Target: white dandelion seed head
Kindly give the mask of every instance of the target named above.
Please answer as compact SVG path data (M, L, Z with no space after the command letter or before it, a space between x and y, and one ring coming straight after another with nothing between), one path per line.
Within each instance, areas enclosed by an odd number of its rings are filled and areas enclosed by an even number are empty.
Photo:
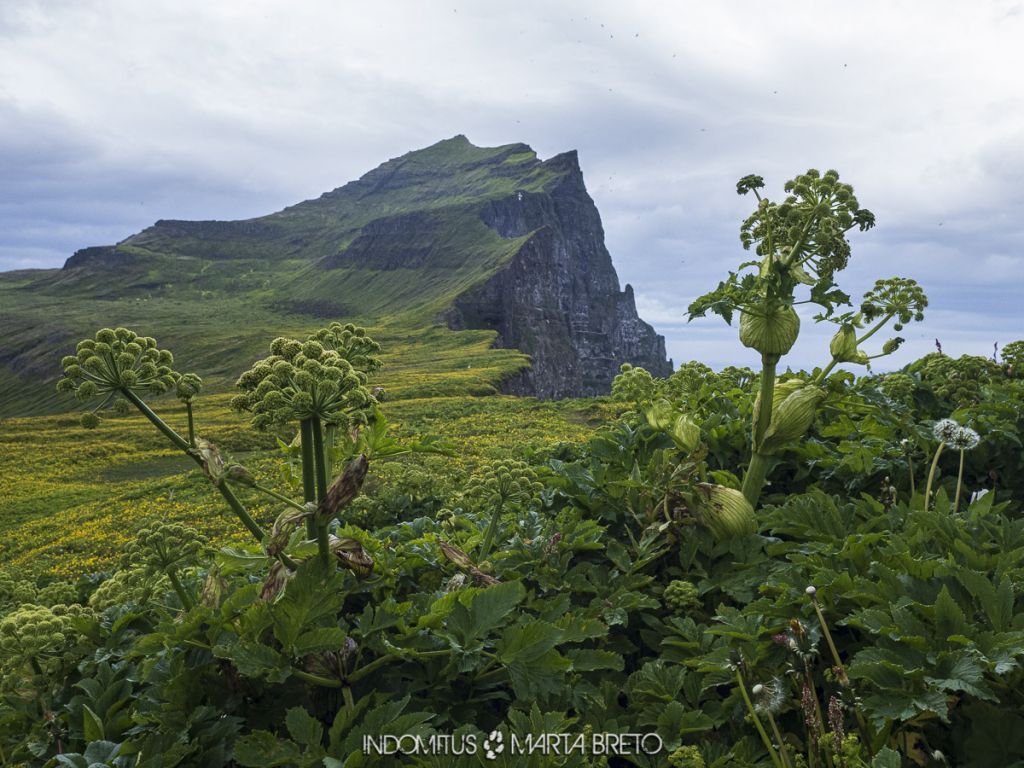
M945 443L950 443L955 436L957 432L961 427L954 419L945 418L936 422L933 428L933 432L936 439Z
M977 447L980 442L980 435L972 429L965 427L959 427L951 439L947 441L951 447L959 450L966 451L972 450Z

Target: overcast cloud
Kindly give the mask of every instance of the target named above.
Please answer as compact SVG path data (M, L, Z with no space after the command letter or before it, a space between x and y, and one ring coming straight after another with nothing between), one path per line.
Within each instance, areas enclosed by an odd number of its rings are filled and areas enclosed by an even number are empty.
M0 0L0 270L58 266L79 247L116 242L161 218L235 219L261 215L342 185L387 159L462 132L477 146L526 141L543 157L578 148L587 185L603 216L608 245L622 282L634 285L641 315L667 337L670 356L719 364L755 362L720 319L685 322L685 307L743 259L736 232L751 203L734 192L739 176L759 172L775 195L785 180L808 167L837 168L879 219L876 230L852 235L854 258L839 282L856 297L878 278L901 274L922 282L932 302L924 323L906 328L907 344L895 364L931 351L937 337L947 352L991 355L993 346L1024 337L1024 190L1024 45L1024 3L984 2L635 2L523 0L516 2L410 2L125 0L60 2ZM805 366L818 362L829 332L811 333L809 318L792 362Z

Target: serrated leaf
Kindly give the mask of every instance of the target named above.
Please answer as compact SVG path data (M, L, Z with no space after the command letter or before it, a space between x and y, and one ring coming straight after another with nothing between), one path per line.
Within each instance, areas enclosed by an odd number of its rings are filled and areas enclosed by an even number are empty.
M327 627L310 630L304 633L297 639L292 649L293 655L297 657L319 652L339 650L344 646L347 636L345 631L337 627Z
M506 629L496 649L497 656L504 664L511 664L534 661L556 646L562 639L562 632L554 625L538 620L511 626Z
M572 663L572 670L577 671L586 671L605 670L622 671L624 667L624 659L620 654L597 649L572 649L566 654Z
M937 598L933 608L936 627L939 636L943 639L956 634L964 634L968 626L965 615L950 593L948 588L944 585Z
M302 707L293 707L286 712L286 724L289 734L298 744L309 747L320 747L323 735L323 726L317 719L313 717Z
M888 747L883 747L874 757L871 764L871 768L901 768L902 764L900 754Z
M447 627L457 635L465 646L473 640L486 634L509 618L513 610L526 596L526 589L520 581L510 581L486 588L473 595L467 607L457 601L447 621Z
M340 612L345 599L345 577L338 573L333 564L324 566L317 557L299 566L295 575L287 584L284 594L271 608L275 635L284 648L292 648L298 637L320 619Z
M295 766L301 759L301 752L296 744L290 741L280 741L271 732L261 730L241 737L235 742L234 751L234 759L238 764L247 768L274 768L284 766Z
M284 656L269 646L249 641L241 640L229 645L224 644L213 647L213 653L216 657L229 659L243 676L264 679L270 682L280 683L289 677L291 672L290 666Z

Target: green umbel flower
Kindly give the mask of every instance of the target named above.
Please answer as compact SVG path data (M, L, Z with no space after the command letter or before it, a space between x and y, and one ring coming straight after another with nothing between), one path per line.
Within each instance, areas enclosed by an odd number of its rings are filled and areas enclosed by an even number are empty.
M663 599L667 607L676 612L682 612L689 608L698 606L700 602L697 588L692 582L681 580L674 580L665 587L663 594Z
M172 370L173 357L169 351L158 349L156 340L150 337L141 337L127 328L105 329L98 330L94 338L80 341L75 355L66 356L62 359L63 377L57 382L57 391L73 392L81 402L102 398L99 406L83 418L83 426L90 428L97 426L99 421L94 412L118 401L117 395L163 394L175 386L181 376Z
M138 532L136 540L128 547L127 551L122 557L122 566L140 568L151 573L167 573L197 564L205 546L205 539L199 532L178 523L160 523L154 526L142 529Z
M34 605L23 605L0 619L0 654L8 660L26 661L61 653L74 639L73 617L69 615L59 615L49 607Z
M697 746L681 746L671 753L668 757L668 763L671 768L706 768L706 764Z
M89 598L89 606L100 613L113 606L122 606L130 604L141 607L145 606L156 597L170 590L170 584L165 575L151 573L147 567L120 570L112 577L101 583Z
M382 368L382 362L377 355L380 351L380 345L366 334L366 330L349 323L343 325L336 322L315 332L307 340L320 342L325 349L336 352L356 370L370 373Z
M367 414L377 401L365 387L366 373L357 369L338 352L327 347L319 340L300 341L278 337L271 344L271 356L259 361L239 378L237 385L244 393L232 399L232 408L253 413L252 426L262 429L275 425L317 418L326 423L344 426L365 422Z
M467 482L464 494L467 499L476 501L485 507L494 507L512 505L526 505L538 496L544 488L538 480L535 471L526 464L515 460L507 460L485 465L472 475Z

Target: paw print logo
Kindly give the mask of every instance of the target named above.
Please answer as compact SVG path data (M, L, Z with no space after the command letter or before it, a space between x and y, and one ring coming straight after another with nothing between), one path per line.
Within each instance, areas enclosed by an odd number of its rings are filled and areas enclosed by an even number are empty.
M504 751L505 746L503 742L503 736L498 730L493 730L483 742L483 747L485 751L485 756L489 759L493 760Z

